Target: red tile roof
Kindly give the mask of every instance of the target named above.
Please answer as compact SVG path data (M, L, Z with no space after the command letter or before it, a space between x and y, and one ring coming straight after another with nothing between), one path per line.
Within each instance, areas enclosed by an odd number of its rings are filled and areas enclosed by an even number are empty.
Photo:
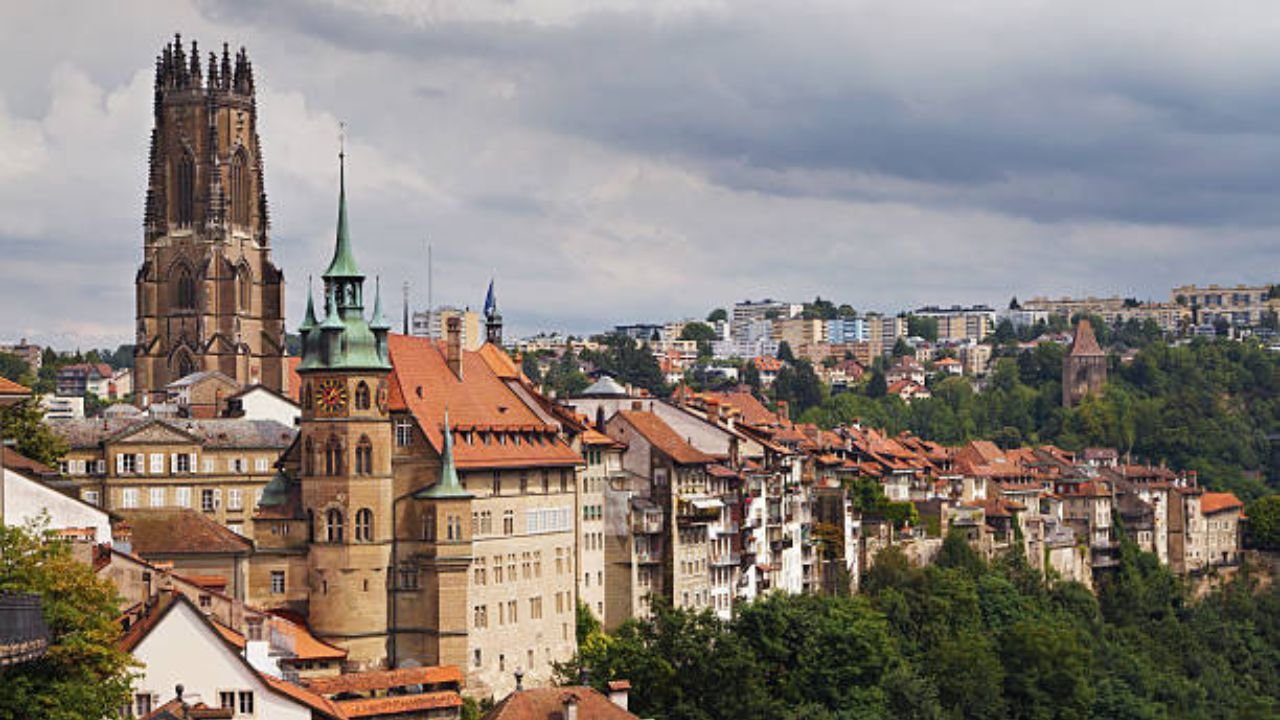
M680 464L690 465L695 464L707 464L715 462L715 458L696 449L680 436L655 414L644 411L624 410L617 414L621 417L653 446Z
M512 389L492 368L493 351L462 351L462 379L447 366L443 343L429 339L392 334L388 340L393 368L390 381L389 404L392 411L409 411L433 447L440 451L443 446L442 424L446 407L454 430L476 430L467 438L455 437L454 452L458 468L520 467L553 465L566 466L581 464L583 459L556 436L557 426L549 424Z
M579 718L594 720L638 720L638 716L634 715L612 703L606 696L592 688L583 686L544 688L518 691L511 694L484 716L484 720L563 720L566 699L576 700Z
M419 694L336 701L337 708L348 718L357 718L419 712L447 708L461 707L463 703L461 695L453 690ZM412 717L427 717L415 713Z
M345 718L346 716L340 708L332 701L296 685L259 672L258 675L272 690L285 695L303 704L327 717L338 718Z
M2 458L2 466L7 470L17 471L25 474L38 476L45 475L57 475L55 470L35 460L28 458L12 449L0 446L0 458Z
M314 678L306 681L307 687L314 692L326 695L333 695L349 692L365 692L402 687L413 685L463 684L465 676L457 666L433 666L352 673L329 677Z
M31 390L20 384L0 376L0 395L21 395L26 396L31 394Z
M1227 492L1205 492L1201 498L1201 512L1206 515L1233 509L1243 510L1244 505L1233 493Z
M1098 343L1089 319L1082 318L1078 323L1073 343L1069 354L1074 357L1091 356L1101 356L1105 355Z

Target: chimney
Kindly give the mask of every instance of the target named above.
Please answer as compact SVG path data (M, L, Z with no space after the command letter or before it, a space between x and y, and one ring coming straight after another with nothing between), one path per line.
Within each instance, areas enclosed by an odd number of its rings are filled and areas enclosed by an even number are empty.
M630 684L628 680L616 680L608 682L608 698L614 705L625 711L628 711Z
M564 709L563 716L564 720L578 720L578 698L576 694L572 692L566 692L562 697L562 701Z
M785 423L789 421L789 402L784 400L780 400L776 402L777 410L777 414L781 420Z
M519 692L523 690L522 681L524 676L524 672L520 669L518 667L514 673L514 677L516 682L515 688L515 692Z
M446 360L449 367L459 379L463 380L462 359L462 319L457 316L452 316L446 319Z
M713 398L710 398L705 401L705 408L708 421L713 424L718 424L721 416L720 413L720 406L719 401Z

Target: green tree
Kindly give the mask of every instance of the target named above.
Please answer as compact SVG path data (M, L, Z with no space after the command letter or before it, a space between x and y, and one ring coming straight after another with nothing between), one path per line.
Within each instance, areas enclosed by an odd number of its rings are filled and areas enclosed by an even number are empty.
M58 462L68 449L66 442L52 431L43 421L43 413L36 398L30 398L7 408L0 408L0 437L15 442L17 452L27 457L56 468Z
M723 308L716 308L711 311L706 318L706 322L710 323L728 321L729 317L727 311Z
M535 385L542 384L543 380L542 373L538 360L538 356L533 353L525 353L522 358L521 363L521 369L525 376Z
M1254 547L1273 550L1280 549L1280 495L1273 494L1259 499L1249 504L1247 509L1248 523L1248 537Z
M759 393L762 387L762 381L759 371L754 362L748 360L743 367L741 378L743 384L750 386L754 392Z
M712 354L711 343L717 340L718 336L713 328L707 324L696 322L690 322L685 325L679 337L680 340L690 340L698 342L698 353L700 357L708 357Z
M935 342L938 337L938 322L937 318L912 315L907 315L908 327L908 334L913 337L919 337L931 342Z
M131 657L113 647L119 631L113 620L118 612L116 589L110 580L98 578L91 567L73 558L70 546L39 525L0 526L0 592L35 593L41 596L42 611L52 639L47 653L39 659L0 670L0 718L49 718L57 720L95 720L113 716L129 701L131 681Z
M589 606L581 600L578 600L576 606L576 637L579 644L585 643L589 637L601 632L602 627L599 621L594 615Z
M790 363L795 362L796 358L789 343L784 340L779 343L776 355L776 358L781 361Z
M891 351L891 355L895 358L914 355L915 351L905 338L901 337L898 337L895 342Z
M0 352L0 376L15 382L22 382L26 377L29 381L30 366L26 361L16 355L9 353Z
M871 398L881 398L885 396L887 392L887 382L884 373L878 369L873 369L867 384L866 391L866 395Z

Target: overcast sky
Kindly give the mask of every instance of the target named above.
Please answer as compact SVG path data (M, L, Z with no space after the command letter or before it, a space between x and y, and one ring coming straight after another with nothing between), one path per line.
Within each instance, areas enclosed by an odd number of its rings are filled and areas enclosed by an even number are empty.
M275 260L287 273L289 327L301 318L307 275L320 273L330 257L336 210L338 120L348 123L348 193L357 260L395 294L409 280L416 306L426 302L426 242L435 248L435 301L479 307L493 275L510 335L549 329L588 332L618 323L695 316L745 298L810 299L816 295L886 312L937 303L1006 303L1010 296L1103 294L1165 299L1177 283L1276 282L1280 217L1280 13L1273 2L1057 2L1018 0L771 2L692 0L444 0L340 2L42 2L0 7L0 247L0 342L25 337L63 347L108 345L131 340L155 57L176 30L208 51L225 41L246 47L255 67Z

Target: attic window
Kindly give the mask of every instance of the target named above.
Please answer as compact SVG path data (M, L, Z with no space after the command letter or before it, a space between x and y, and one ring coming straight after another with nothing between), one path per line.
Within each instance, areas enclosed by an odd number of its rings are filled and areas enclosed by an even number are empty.
M423 389L421 385L415 387L415 392L418 398L423 398Z
M521 443L521 433L512 433L512 437L514 445L519 446Z

